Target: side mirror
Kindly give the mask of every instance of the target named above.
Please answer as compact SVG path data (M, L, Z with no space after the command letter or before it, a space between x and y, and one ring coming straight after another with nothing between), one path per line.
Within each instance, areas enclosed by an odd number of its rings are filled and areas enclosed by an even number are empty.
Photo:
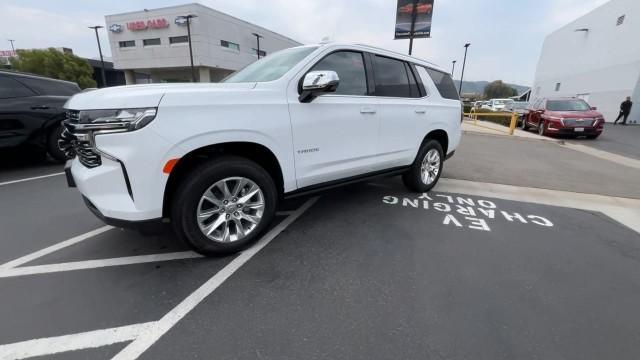
M592 106L590 109L593 110L597 110L597 107Z
M321 93L335 92L339 84L339 77L335 71L311 71L304 76L302 87L302 91L299 97L299 101L305 103L310 102Z

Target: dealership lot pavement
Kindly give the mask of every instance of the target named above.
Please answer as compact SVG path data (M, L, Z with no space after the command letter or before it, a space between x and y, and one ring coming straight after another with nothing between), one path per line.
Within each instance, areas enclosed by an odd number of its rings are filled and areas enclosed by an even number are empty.
M613 125L607 122L604 132L597 140L593 141L579 139L570 141L573 143L589 146L597 149L640 160L640 125L629 125L625 126L619 125Z
M54 176L0 186L0 203L20 206L1 206L0 216L0 359L39 354L41 359L178 358L262 359L513 358L599 358L638 359L640 283L640 235L621 223L634 224L640 201L579 193L635 197L634 186L615 174L616 169L628 177L630 169L547 143L466 134L458 155L446 164L445 177L471 180L445 180L430 194L408 193L396 177L331 191L318 197L294 199L284 203L277 221L257 246L236 256L204 260L177 242L170 233L152 238L104 226L86 210L75 190L66 189L63 176ZM579 178L588 168L587 160L601 183L617 183L617 187L596 187L589 181L574 182L568 191L564 182ZM11 180L58 172L47 166L14 170ZM517 149L542 156L531 156L524 164ZM553 165L575 173L570 176L553 169ZM482 171L481 160L495 171ZM79 350L44 356L49 353L73 349Z

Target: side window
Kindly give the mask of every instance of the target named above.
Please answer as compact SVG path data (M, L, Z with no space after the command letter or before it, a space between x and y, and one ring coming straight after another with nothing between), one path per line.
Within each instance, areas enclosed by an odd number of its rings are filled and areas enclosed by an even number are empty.
M454 82L450 75L446 73L428 68L424 68L429 75L433 81L440 94L443 98L455 100L460 100L460 98Z
M410 88L410 94L412 98L419 98L422 96L415 77L413 72L409 64L405 62L405 67L408 75Z
M316 71L329 70L334 71L338 74L339 80L339 84L336 90L335 94L344 95L367 95L367 86L365 66L362 53L350 51L340 51L331 54L319 61L310 71Z
M376 96L396 97L411 97L411 90L407 73L404 62L402 61L376 55L374 58L375 73L374 71L375 85L375 92Z
M0 99L14 98L30 96L34 95L33 92L20 83L9 77L0 76Z
M22 83L42 95L46 95L69 96L79 92L81 90L76 86L65 83L56 81L52 81L34 78L20 77L19 80Z

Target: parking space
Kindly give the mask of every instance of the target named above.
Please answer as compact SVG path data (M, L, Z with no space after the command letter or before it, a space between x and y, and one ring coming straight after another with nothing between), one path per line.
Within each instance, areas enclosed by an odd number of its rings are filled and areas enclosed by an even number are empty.
M638 200L608 197L623 194L635 195L632 184L616 174L616 165L545 142L466 134L457 156L446 164L445 177L432 193L422 194L409 193L397 177L337 189L315 198L288 199L280 209L275 224L254 247L232 257L205 259L178 242L171 233L148 237L103 225L88 212L74 189L66 189L63 176L38 177L39 172L18 170L12 175L27 180L0 186L0 201L20 206L1 208L0 278L0 358L77 359L161 359L194 358L251 359L526 358L637 358L639 317L635 308L640 299ZM593 171L619 188L571 180L587 172L586 158L595 163ZM535 155L522 162L514 147ZM551 171L562 165L570 175ZM513 170L504 172L498 162Z
M640 160L640 142L637 140L640 139L640 126L636 125L630 125L624 126L607 123L603 133L596 141L584 140L571 140L571 143L588 146L596 149L609 152L634 159Z

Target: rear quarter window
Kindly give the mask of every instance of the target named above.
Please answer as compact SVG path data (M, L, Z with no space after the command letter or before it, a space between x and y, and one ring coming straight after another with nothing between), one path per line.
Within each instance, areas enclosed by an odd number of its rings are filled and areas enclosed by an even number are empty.
M434 83L438 91L443 98L454 100L460 100L460 98L454 82L450 75L446 73L428 68L420 66L416 66L421 77L429 76Z
M73 95L81 91L79 87L76 84L58 81L35 78L24 77L20 77L18 80L23 84L32 89L41 95L68 96Z

